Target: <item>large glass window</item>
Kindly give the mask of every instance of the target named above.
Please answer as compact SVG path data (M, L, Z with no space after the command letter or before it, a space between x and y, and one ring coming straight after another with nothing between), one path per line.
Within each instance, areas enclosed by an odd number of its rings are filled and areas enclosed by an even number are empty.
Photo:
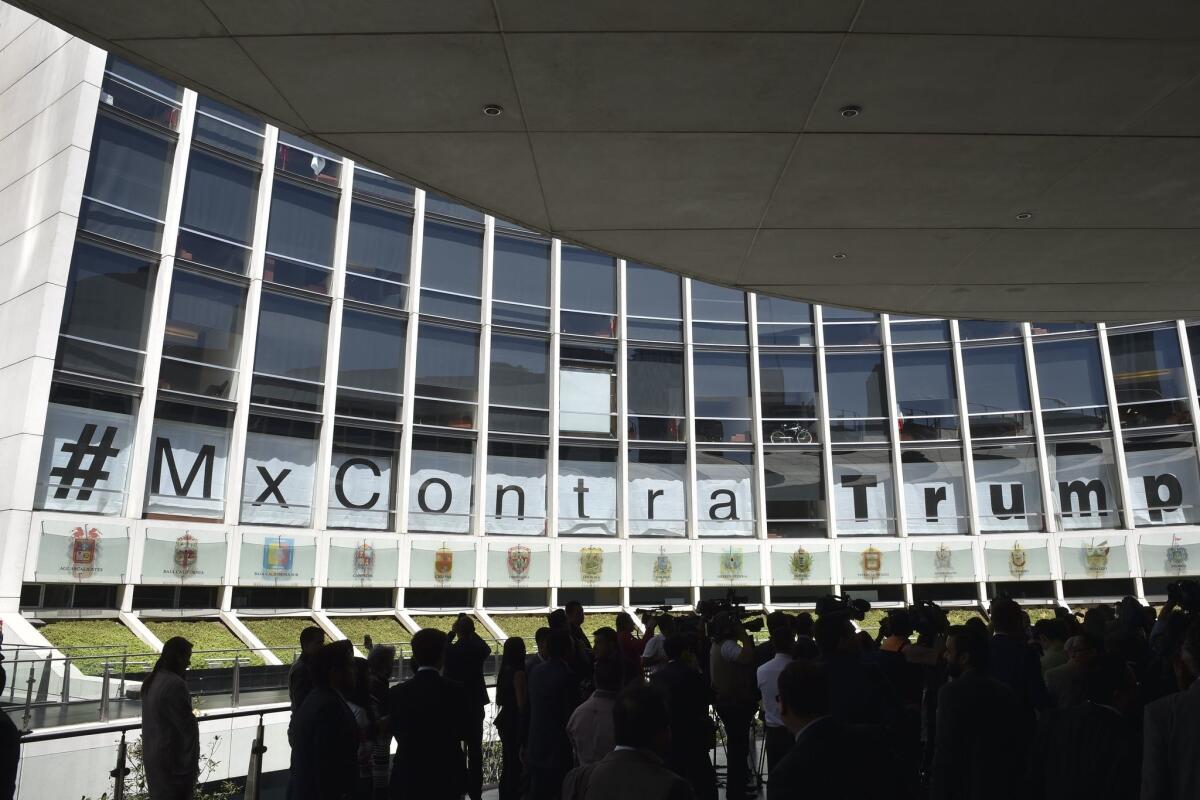
M1118 408L1123 428L1135 428L1187 424L1191 421L1186 384L1176 329L1172 328L1116 334L1110 333L1108 337Z
M677 275L632 262L626 266L626 283L627 337L632 340L642 340L672 342L682 342L682 313L681 280Z
M361 166L356 166L354 172L354 179L353 190L356 195L360 195L411 208L414 203L415 192L411 186Z
M474 441L469 439L421 434L413 436L409 489L408 529L416 532L467 533L471 531L471 511L473 507Z
M561 331L570 334L605 337L616 337L616 262L612 257L599 253L565 245L561 248Z
M1042 512L1042 496L1036 449L1032 443L1010 444L975 445L973 452L976 497L980 530L987 532L1016 531L1037 531L1043 529Z
M302 186L285 179L276 179L272 192L270 218L268 228L263 280L322 293L328 291L332 261L338 200L335 194Z
M697 531L700 536L753 536L755 515L754 494L754 468L752 450L697 451L697 500L698 510Z
M426 219L422 254L421 309L423 313L478 322L480 315L483 231L474 227L457 225Z
M634 536L659 536L682 537L687 534L686 453L683 449L658 449L631 447L629 451L629 518L630 534Z
M825 347L852 346L878 346L880 342L880 327L878 315L872 312L829 306L822 306L822 314L824 343Z
M1187 433L1166 435L1138 435L1126 437L1124 444L1125 458L1132 504L1131 513L1136 527L1179 524L1194 524L1200 521L1200 477L1197 470L1197 457L1192 434Z
M549 380L549 345L548 340L526 336L497 334L492 335L491 352L489 430L536 434L548 434Z
M560 445L558 472L558 532L560 536L614 536L617 532L617 450L612 447L584 446L572 444Z
M746 319L746 295L741 291L693 280L691 284L692 332L693 341L700 344L743 345L748 343Z
M680 441L686 438L685 416L686 412L683 354L682 350L638 347L628 349L628 376L629 438L636 440L653 440Z
M484 500L487 504L484 530L490 534L529 535L545 535L546 483L546 445L539 443L522 443L492 440L488 445L487 478Z
M492 321L496 325L544 331L548 329L550 299L549 295L550 245L548 241L505 235L497 233L495 237L493 261L493 288Z
M564 340L560 347L559 396L559 427L562 434L610 438L616 436L615 422L616 400L616 347L599 344L586 344Z
M277 171L286 173L308 181L330 187L337 187L340 181L341 167L340 157L326 149L301 139L283 130L279 130L275 167Z
M134 383L140 380L145 348L155 262L97 244L80 238L76 242L66 289L56 365L61 370Z
M419 327L415 383L414 423L460 428L473 428L475 424L475 403L477 399L479 334L475 331L423 322Z
M750 382L748 353L740 352L698 350L693 353L693 381L695 393L696 436L698 441L713 442L750 442Z
M241 517L241 523L308 527L312 521L312 505L320 423L274 415L269 416L251 413L249 420L246 444Z
M254 162L260 161L263 147L265 126L261 121L204 96L198 96L192 140L241 156Z
M1121 523L1119 489L1111 439L1106 438L1090 439L1057 439L1047 441L1049 466L1061 529L1069 530L1119 527Z
M359 200L352 202L348 245L345 294L347 298L397 309L404 308L407 300L413 219L411 213Z
M156 407L146 490L145 516L149 518L176 517L222 520L225 508L225 485L233 411L189 402L181 403L160 397Z
M835 449L832 454L835 522L839 535L891 534L895 532L894 486L892 469L888 450L873 448L860 450Z
M920 350L897 350L892 353L899 420L899 432L901 440L953 439L958 437L958 405L951 351L947 349L924 349Z
M887 439L886 387L882 354L878 351L857 353L828 353L826 359L831 436L834 441L882 441Z
M168 308L159 381L159 388L227 399L233 397L235 393L246 291L244 286L231 282L202 276L177 268L172 279L171 296Z
M323 388L329 307L325 304L275 292L263 291L256 343L252 402L315 411L320 411Z
M175 131L179 125L183 87L118 57L108 55L100 95L101 107L107 106L141 118L158 126Z
M327 524L331 528L387 530L392 529L392 514L395 507L394 488L395 461L399 448L399 435L397 431L339 425L334 428L333 450L330 471Z
M960 340L976 340L1020 337L1022 333L1022 324L1018 322L1003 322L980 320L959 320L959 328Z
M159 250L175 143L170 137L101 113L96 120L79 218L79 229L153 251Z
M978 438L1030 435L1032 431L1032 418L1024 349L1020 344L963 348L964 375L972 435Z
M949 324L946 320L898 315L891 315L889 321L891 340L893 344L917 344L950 342L950 333Z
M764 440L777 444L791 443L804 444L817 441L819 430L817 422L819 404L815 357L813 353L766 352L759 355L761 403Z
M194 147L190 155L176 252L177 258L242 275L248 271L256 208L259 171Z
M347 308L343 311L338 381L337 413L341 415L399 422L401 415L407 321L402 317Z
M826 535L826 503L821 452L815 448L783 448L767 450L764 454L764 485L767 520L767 534L768 538L822 537Z
M1056 339L1037 341L1034 346L1040 399L1045 430L1048 434L1106 429L1108 425L1107 403L1097 341L1093 337L1086 339Z
M906 524L908 532L916 534L951 533L965 533L968 529L968 512L961 452L958 447L946 447L905 448L901 454L904 484Z
M811 304L759 294L756 298L756 304L758 331L758 343L760 347L789 346L812 346L814 343Z

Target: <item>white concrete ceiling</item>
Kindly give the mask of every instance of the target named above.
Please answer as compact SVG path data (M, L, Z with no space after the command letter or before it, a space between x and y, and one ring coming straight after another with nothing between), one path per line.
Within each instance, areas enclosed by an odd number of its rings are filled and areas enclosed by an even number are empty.
M159 0L21 0L15 4L128 58L402 178L562 238L708 280L817 301L936 316L1060 319L1168 318L1200 314L1200 4L1193 0L741 0ZM505 108L497 119L480 112L492 102ZM847 104L863 107L854 119L838 113Z

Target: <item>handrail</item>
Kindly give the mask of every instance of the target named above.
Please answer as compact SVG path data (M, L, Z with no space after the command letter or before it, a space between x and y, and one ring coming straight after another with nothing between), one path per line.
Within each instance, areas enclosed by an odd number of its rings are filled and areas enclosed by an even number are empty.
M21 737L21 743L59 740L111 733L121 733L141 728L143 724L140 718L136 721L108 724L103 726L63 731L51 731L39 733L27 733ZM198 721L203 722L274 713L290 710L290 703L279 703L260 706L254 708L211 714L202 714L197 716Z

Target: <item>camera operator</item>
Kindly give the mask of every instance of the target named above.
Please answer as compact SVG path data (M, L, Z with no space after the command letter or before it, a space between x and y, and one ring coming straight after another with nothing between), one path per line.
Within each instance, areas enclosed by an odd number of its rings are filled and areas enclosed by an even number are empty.
M673 633L675 620L671 615L666 613L657 614L645 613L643 619L648 637L641 656L641 665L644 670L649 670L651 674L658 672L668 662L668 657L665 651L665 641Z
M755 650L752 637L737 615L728 611L723 611L714 616L709 628L712 641L709 657L710 675L715 697L714 705L725 728L727 747L728 770L726 796L730 800L744 800L750 782L749 767L749 733L757 707L758 695L755 680Z

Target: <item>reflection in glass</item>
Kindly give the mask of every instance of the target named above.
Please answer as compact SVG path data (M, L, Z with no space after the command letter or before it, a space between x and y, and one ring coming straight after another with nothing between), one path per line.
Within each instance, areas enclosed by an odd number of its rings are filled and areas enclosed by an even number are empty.
M194 148L188 160L188 172L180 223L180 232L176 253L180 259L244 275L248 268L257 201L258 171Z
M973 450L973 461L976 484L975 488L980 529L986 532L1013 531L1036 531L1042 529L1042 495L1035 445L1030 444L976 445Z
M159 387L214 397L229 398L234 392L240 348L245 288L236 284L176 269L172 279L171 294L164 334L163 352L164 366L169 360L170 368L160 372Z
M546 445L493 440L488 443L487 478L484 500L487 505L485 516L485 531L490 534L525 535L544 535L546 504Z
M847 450L836 448L833 452L833 475L834 509L837 528L840 535L891 534L895 532L894 486L889 453L884 449Z
M1100 430L1107 428L1107 403L1097 341L1093 338L1064 340L1055 339L1039 341L1034 344L1039 390L1046 433Z
M101 113L96 119L79 217L79 229L153 251L159 249L175 142L165 136Z
M1114 383L1123 428L1132 428L1185 424L1191 421L1189 404L1182 399L1188 397L1178 338L1174 328L1108 335Z
M790 448L777 450L767 450L764 454L764 486L767 520L767 534L768 538L813 537L825 536L826 506L820 450Z
M346 308L343 313L339 365L337 411L339 415L398 421L400 416L407 320L401 317Z
M1189 433L1168 435L1140 435L1126 437L1124 447L1134 523L1138 527L1177 524L1194 524L1200 521L1197 500L1200 496L1200 476L1198 472L1193 436Z

